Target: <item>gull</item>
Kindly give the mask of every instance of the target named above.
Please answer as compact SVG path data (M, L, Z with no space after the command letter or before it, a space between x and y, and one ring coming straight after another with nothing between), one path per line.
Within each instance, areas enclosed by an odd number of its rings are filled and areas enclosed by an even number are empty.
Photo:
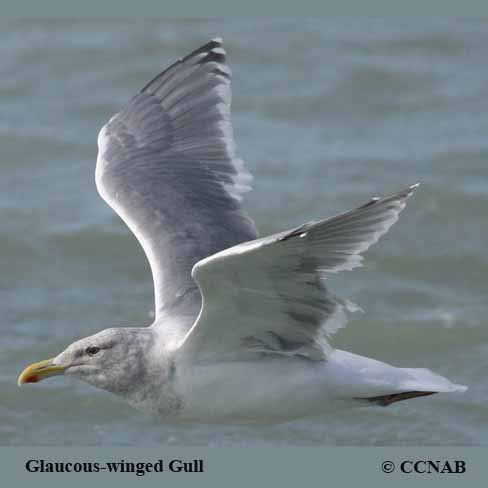
M358 307L332 293L328 284L333 274L360 266L363 253L391 228L418 184L383 198L376 197L350 211L259 239L255 224L241 207L242 195L250 189L251 177L235 150L230 113L230 72L221 38L215 38L170 66L146 85L130 102L104 125L99 134L95 180L99 193L138 238L150 264L154 284L155 320L149 327L113 327L74 342L56 357L30 365L21 374L17 384L34 383L53 375L67 374L119 396L140 410L173 422L270 423L322 414L333 405L388 405L401 400L440 393L463 392L466 388L424 368L401 368L332 347L329 339Z

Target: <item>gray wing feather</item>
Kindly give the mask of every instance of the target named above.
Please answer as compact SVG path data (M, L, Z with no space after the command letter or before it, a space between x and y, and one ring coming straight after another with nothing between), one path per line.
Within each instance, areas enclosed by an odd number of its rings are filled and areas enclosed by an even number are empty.
M232 352L249 351L299 355L314 359L324 359L331 350L327 338L346 323L346 311L358 309L355 305L332 294L326 285L327 275L361 266L361 253L378 240L396 221L417 184L387 198L375 199L351 211L317 222L308 223L290 231L238 245L202 260L193 268L193 275L200 287L204 300L199 318L187 336L182 347L193 355L215 355Z
M230 73L220 39L215 39L175 63L155 78L101 129L98 139L99 149L96 172L96 183L100 194L128 225L140 242L150 262L155 287L156 319L165 316L195 318L200 308L200 293L191 276L191 269L196 262L225 248L256 238L257 234L253 221L240 208L242 193L250 189L251 176L235 153L230 112Z

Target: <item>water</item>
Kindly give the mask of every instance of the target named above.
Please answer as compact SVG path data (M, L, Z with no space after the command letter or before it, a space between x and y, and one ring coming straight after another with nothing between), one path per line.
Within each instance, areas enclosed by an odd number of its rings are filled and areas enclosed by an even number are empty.
M2 313L0 350L0 444L247 445L479 445L488 443L487 381L488 331L486 322L488 210L488 65L486 61L487 23L469 22L294 21L227 21L3 23L0 33L0 309ZM238 148L255 176L254 190L245 203L264 235L359 205L375 194L386 194L418 181L423 183L394 229L368 253L364 268L331 279L335 291L354 300L366 310L335 336L334 345L398 365L430 368L471 389L464 395L447 395L414 400L383 409L356 410L269 427L169 426L138 413L111 395L67 378L59 378L19 390L16 376L27 363L55 355L73 340L112 325L149 324L153 299L149 268L135 239L98 196L93 179L98 130L144 83L170 62L215 35L223 35L233 69L233 115Z

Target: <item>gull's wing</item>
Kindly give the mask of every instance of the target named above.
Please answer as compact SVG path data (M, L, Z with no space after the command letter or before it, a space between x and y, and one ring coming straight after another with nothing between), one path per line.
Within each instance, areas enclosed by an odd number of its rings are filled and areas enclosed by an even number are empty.
M330 293L325 283L327 275L360 266L362 258L359 254L379 239L397 220L400 212L417 185L383 199L374 198L364 205L348 212L317 222L308 223L295 229L235 246L200 261L193 268L192 275L198 283L203 296L203 305L199 317L181 345L181 351L202 359L212 356L235 355L248 351L277 354L299 355L312 359L325 359L331 348L326 338L346 323L345 310L356 307L350 302L342 300Z
M214 39L177 62L156 77L101 129L98 139L99 150L96 171L96 183L100 194L125 222L140 242L149 261L154 279L156 318L166 315L173 317L184 316L192 323L199 311L201 302L200 293L191 276L192 267L196 262L225 248L256 238L257 234L253 222L240 208L241 194L249 189L251 177L235 154L230 112L230 73L221 39Z

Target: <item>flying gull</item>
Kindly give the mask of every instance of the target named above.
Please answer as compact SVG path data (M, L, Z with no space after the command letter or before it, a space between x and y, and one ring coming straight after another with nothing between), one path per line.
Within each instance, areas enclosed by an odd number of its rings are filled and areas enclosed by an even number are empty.
M347 313L357 308L352 302L339 298L329 290L330 275L362 265L362 254L391 228L418 184L384 198L375 198L350 211L260 239L253 221L241 208L242 194L250 189L251 176L236 154L230 115L230 72L220 37L180 59L151 81L118 113L99 132L96 183L99 193L134 233L146 253L152 271L155 299L155 321L148 327L110 328L75 342L54 358L29 365L20 375L18 385L36 382L53 375L68 374L120 396L136 408L172 421L228 422L233 423L276 422L322 413L331 405L387 405L405 399L443 392L466 391L464 387L426 369L400 368L334 348L328 338L345 324Z

